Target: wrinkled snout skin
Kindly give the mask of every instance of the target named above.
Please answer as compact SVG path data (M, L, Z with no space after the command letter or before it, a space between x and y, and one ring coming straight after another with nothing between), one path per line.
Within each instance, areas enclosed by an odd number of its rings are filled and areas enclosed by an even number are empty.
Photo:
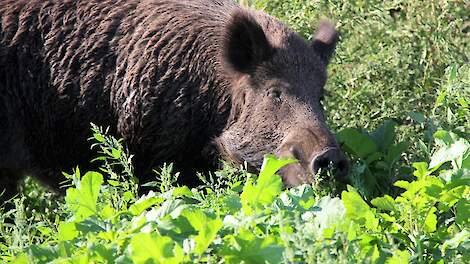
M225 158L240 163L245 162L254 170L260 168L264 154L273 153L282 158L294 158L299 162L286 166L279 172L286 186L296 186L301 184L314 182L316 173L331 171L336 180L343 181L347 173L348 163L334 136L327 127L321 102L323 97L326 80L326 69L339 35L329 22L321 22L312 42L307 42L298 35L281 25L272 25L273 21L266 21L261 18L247 18L242 15L233 21L236 26L229 28L227 51L225 55L228 67L232 68L232 115L228 127L216 141L220 152ZM243 23L237 24L242 19Z
M280 174L282 175L285 185L290 186L296 186L301 184L313 182L316 174L324 171L331 170L338 181L344 181L347 172L348 164L345 156L341 151L332 134L325 128L313 127L306 128L295 129L284 139L276 153L278 157L285 158L295 158L299 163L289 165L281 169Z

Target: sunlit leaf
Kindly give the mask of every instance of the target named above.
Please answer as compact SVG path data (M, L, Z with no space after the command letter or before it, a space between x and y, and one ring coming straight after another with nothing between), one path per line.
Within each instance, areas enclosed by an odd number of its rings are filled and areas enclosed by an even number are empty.
M275 174L283 166L296 162L295 160L287 159L278 159L272 155L266 155L259 177L254 184L250 179L246 184L241 195L241 200L245 213L248 214L259 211L265 206L270 205L281 192L283 185L281 177Z
M215 238L218 232L223 225L222 221L218 218L207 213L199 209L194 210L187 210L182 213L182 216L186 217L188 221L191 225L198 233L194 238L196 245L194 251L198 254L202 254L209 246Z
M437 208L433 207L431 207L425 219L425 231L430 232L430 233L435 231L436 229L437 221L437 217L435 213L437 210Z
M446 162L451 161L457 160L458 158L462 159L464 155L470 148L470 144L466 141L463 139L461 139L451 144L447 147L443 147L439 149L434 153L432 157L429 165L431 168L434 167L438 166ZM462 162L463 161L461 159L460 161L460 166Z
M371 203L376 207L383 210L388 211L392 211L396 209L395 207L395 203L394 199L390 196L388 195L386 195L382 197L378 197L372 200Z
M257 263L261 264L270 263L281 263L284 248L278 244L276 240L273 236L269 236L262 238L257 237L251 232L247 230L241 230L237 235L229 236L225 241L224 248L219 252L224 258L227 263Z
M385 264L398 264L409 263L410 254L408 251L402 250L394 250L392 256L386 260Z
M161 236L155 233L140 233L135 235L130 239L130 243L129 245L131 254L130 255L133 262L137 264L159 263L163 264L168 263L181 263L183 259L183 251L181 247L177 244L169 237Z
M72 240L73 239L78 236L79 233L76 228L76 224L73 222L61 222L58 229L58 239L62 241Z
M66 195L65 199L67 204L71 210L75 212L76 219L82 219L92 215L97 214L97 201L101 186L103 182L103 177L100 173L94 172L87 172L83 177L80 182L79 186L76 188L69 188Z

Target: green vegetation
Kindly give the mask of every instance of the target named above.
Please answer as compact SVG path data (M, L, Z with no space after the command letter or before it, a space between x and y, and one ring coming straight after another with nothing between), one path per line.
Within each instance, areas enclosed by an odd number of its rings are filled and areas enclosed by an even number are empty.
M199 175L205 184L193 189L177 185L177 174L169 164L157 170L155 182L146 184L155 190L139 198L130 155L126 152L122 142L94 125L92 141L98 154L96 161L103 165L98 172L82 172L77 168L67 177L65 198L56 196L29 179L22 185L23 190L0 215L0 261L19 263L187 263L207 262L254 263L470 263L470 100L469 29L469 2L448 0L412 1L343 1L257 0L244 2L267 11L283 20L306 37L310 37L320 16L335 19L342 34L337 53L330 66L329 94L326 107L331 127L337 131L338 138L351 159L350 186L338 194L329 178L319 179L319 183L284 189L276 170L291 162L267 155L260 174L254 175L240 169L227 166L222 170L206 176Z
M137 186L131 173L126 181L120 177L133 170L129 158L115 138L104 135L94 126L94 136L101 150L102 172L88 172L83 175L78 169L68 177L72 183L59 207L60 212L53 221L32 222L25 219L20 199L17 203L17 210L13 218L15 224L4 223L1 233L8 247L3 248L3 259L19 263L171 263L218 262L222 260L228 263L335 262L357 262L402 263L410 261L419 263L440 261L461 263L470 261L470 234L469 230L470 212L470 142L451 132L438 130L434 135L437 148L429 162L413 163L415 181L396 181L394 185L405 191L395 198L387 195L371 199L370 206L352 186L342 192L341 199L321 195L309 185L283 190L281 177L275 174L280 167L296 161L279 159L267 154L259 177L229 168L218 172L215 179L209 178L202 187L190 189L186 186L174 187L174 176L167 166L159 172L159 182L153 183L159 190L137 198Z

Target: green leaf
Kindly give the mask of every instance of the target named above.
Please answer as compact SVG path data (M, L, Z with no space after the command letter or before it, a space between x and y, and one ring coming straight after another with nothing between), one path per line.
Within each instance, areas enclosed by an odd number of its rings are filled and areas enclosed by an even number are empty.
M296 163L297 161L293 159L279 159L277 158L273 155L266 155L264 159L263 164L261 168L257 182L257 184L262 185L273 182L272 181L273 175L280 169L285 166L289 164Z
M470 178L470 150L467 154L466 152L466 157L464 154L464 159L462 161L462 167L461 165L462 170L466 171L466 178Z
M458 98L457 99L457 100L461 107L466 108L464 109L468 109L470 106L469 102L464 98L460 97Z
M378 214L381 219L388 222L393 223L397 222L397 219L394 217L393 217L386 213L380 213Z
M195 254L203 254L204 252L209 246L216 237L217 233L223 225L222 221L218 218L199 209L193 210L187 210L183 211L182 216L186 217L191 226L199 233L193 238L196 244L194 250Z
M155 220L159 218L163 217L167 215L171 215L174 218L178 217L184 210L190 206L190 205L186 204L183 200L179 199L167 199L166 201L162 203L160 207L158 208L153 216L156 219L149 219L148 215L147 218L150 222L150 220Z
M407 251L403 250L397 250L394 250L392 256L386 260L385 264L398 264L409 263L410 255L411 254Z
M406 181L400 180L398 182L397 180L394 184L394 186L402 188L406 190L410 187L410 183Z
M227 195L227 196L223 198L224 209L228 210L228 212L233 214L239 211L242 209L242 205L240 199L241 198L237 195L231 194L233 195Z
M386 153L390 146L392 146L394 142L396 137L395 130L395 122L388 120L384 122L381 125L371 133L371 136L378 148L381 152Z
M395 201L391 196L387 195L384 195L386 196L376 198L371 201L372 204L376 207L382 210L389 211L393 211L396 209L395 206Z
M422 113L416 112L409 112L408 114L412 120L413 120L418 123L422 124L426 123L427 119Z
M172 196L175 197L180 197L184 196L189 197L193 197L193 194L190 189L186 186L183 186L179 187L175 187L172 192Z
M437 210L437 208L435 207L431 207L429 210L428 214L426 215L425 222L425 231L431 233L435 231L436 231L437 219L437 217L435 213Z
M94 133L93 136L97 141L101 143L105 141L104 137L102 137L104 136L98 133Z
M438 97L436 99L435 103L434 108L436 108L442 105L446 98L447 93L445 92L447 91L440 91Z
M15 264L27 264L31 263L30 259L29 259L27 254L26 253L23 253L19 254L20 255L14 257L13 261L10 263Z
M368 165L376 161L381 159L383 156L383 154L379 152L375 152L371 154L364 160L367 165Z
M102 209L100 212L100 216L104 218L105 219L109 219L113 217L116 214L116 210L110 205L112 204L106 204Z
M468 226L468 225L470 222L470 200L468 199L461 199L456 205L456 217L455 219L456 223L462 226Z
M310 185L305 184L291 188L284 192L279 196L280 200L278 204L283 210L296 211L303 211L307 210L313 206L315 202L315 198L313 189Z
M277 196L281 193L283 185L281 177L275 174L283 166L296 162L295 160L289 159L278 159L273 155L266 155L256 184L253 184L252 180L248 180L243 189L241 196L242 207L246 215L250 215L254 212L258 212L268 205L272 203Z
M386 157L385 157L387 162L391 165L399 160L401 156L409 147L409 143L407 142L401 142L395 145L391 145L388 149Z
M442 130L437 130L433 135L437 145L442 146L449 146L453 143L457 141L459 138L457 134L448 131Z
M377 151L377 146L375 142L366 134L364 134L355 129L347 128L340 131L337 135L337 137L341 143L343 143L347 148L349 152L354 154L363 159L367 159L367 156Z
M281 263L284 249L277 241L275 237L269 235L263 238L257 237L250 231L241 229L237 235L229 235L224 240L224 246L219 254L223 256L226 263L257 263L261 264L270 263Z
M440 166L442 164L449 161L453 161L459 159L460 157L460 165L462 164L462 160L464 155L470 149L470 145L465 139L462 139L450 144L450 146L444 147L442 147L439 149L432 155L431 160L429 165L431 168Z
M105 245L98 243L94 243L96 244L92 244L89 248L94 254L92 254L96 256L92 260L97 262L94 263L117 263L116 258L117 253L116 255L115 249L111 247L109 248Z
M119 181L113 180L107 180L107 183L112 186L115 187L120 186L121 183Z
M446 240L445 241L442 245L441 253L442 252L443 253L448 249L455 249L460 245L463 243L467 242L467 244L470 240L470 233L468 229L465 229L456 234L451 238Z
M457 65L451 65L453 66L449 66L446 70L448 71L448 82L451 83L455 81L457 77L458 67Z
M431 173L428 170L428 164L425 162L416 162L411 165L415 168L415 172L414 170L413 175L417 177L419 179L421 179L425 177Z
M353 187L348 186L348 191L342 191L342 198L346 212L346 218L351 220L373 231L378 231L378 220L375 216L371 209Z
M65 241L72 240L77 237L79 233L76 228L76 224L73 222L62 222L59 224L58 231L58 239L61 241Z
M129 212L130 212L134 215L139 215L144 211L154 205L162 203L164 199L160 197L156 197L155 193L153 192L149 192L148 194L143 196L133 204L129 207Z
M370 207L365 202L362 198L353 187L349 186L348 187L348 191L343 191L341 196L346 210L346 216L352 219L362 219L366 213L370 211Z
M130 257L134 263L138 264L161 263L163 264L168 263L181 263L183 259L184 255L182 248L177 244L169 237L161 236L156 233L140 233L133 236L130 240Z
M320 210L315 212L315 217L313 221L315 233L318 235L322 234L325 229L332 228L339 224L343 221L345 214L345 208L342 201L338 198L333 198L326 196L320 199L316 205Z
M112 149L112 153L111 153L113 158L118 159L121 157L122 153L120 150L114 148Z
M100 173L96 172L87 172L83 177L80 182L79 186L76 188L71 188L67 189L66 195L65 199L67 204L71 211L75 213L75 217L79 220L97 214L97 201L100 189L103 182L103 177Z
M47 263L52 261L55 259L59 258L59 256L58 247L47 247L36 245L32 245L29 249L29 253L32 258L36 260L40 263Z

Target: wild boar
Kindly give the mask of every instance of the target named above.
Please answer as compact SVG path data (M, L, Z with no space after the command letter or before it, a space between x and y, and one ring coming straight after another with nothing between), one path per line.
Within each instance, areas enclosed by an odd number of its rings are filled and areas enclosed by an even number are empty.
M321 22L312 41L307 41L277 19L263 12L246 9L229 0L119 0L0 0L0 188L11 194L15 192L15 183L24 175L32 175L55 188L62 180L60 172L69 170L77 165L88 169L93 154L86 139L90 136L90 122L109 127L111 132L124 139L135 159L136 175L143 183L153 178L151 169L165 162L173 162L183 174L182 183L195 184L196 178L192 172L213 168L215 160L222 158L234 163L246 162L251 170L259 169L264 154L270 153L298 159L298 164L286 166L281 172L285 184L290 186L310 182L319 169L334 166L340 179L347 171L347 162L333 135L327 127L321 103L326 77L326 69L338 39L338 33L329 22Z

